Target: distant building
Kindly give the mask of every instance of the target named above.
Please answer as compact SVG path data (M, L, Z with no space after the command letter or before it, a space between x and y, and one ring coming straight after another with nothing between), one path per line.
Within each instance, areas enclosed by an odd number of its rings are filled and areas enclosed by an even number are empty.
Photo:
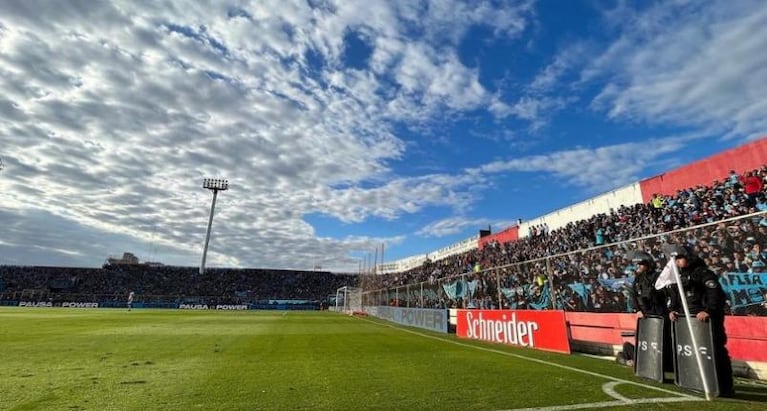
M139 265L139 259L132 253L128 252L124 252L122 257L120 258L111 257L111 255L107 260L107 265Z
M108 257L104 266L134 265L142 265L156 267L163 266L164 264L157 262L148 262L140 263L139 258L132 253L128 252L124 252L121 258L111 257L113 256Z

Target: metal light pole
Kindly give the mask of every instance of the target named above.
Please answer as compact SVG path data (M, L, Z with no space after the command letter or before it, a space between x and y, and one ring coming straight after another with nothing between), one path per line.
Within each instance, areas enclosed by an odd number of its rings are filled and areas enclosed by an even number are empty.
M229 185L228 180L222 179L213 179L205 178L203 184L203 188L208 189L213 191L213 197L209 217L204 245L199 273L204 275L207 252L210 236L214 212L218 191L224 191L228 189Z

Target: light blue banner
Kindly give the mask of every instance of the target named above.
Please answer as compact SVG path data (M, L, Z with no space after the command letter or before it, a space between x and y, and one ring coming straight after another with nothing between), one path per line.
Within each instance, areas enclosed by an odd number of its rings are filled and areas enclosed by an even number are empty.
M604 287L612 291L620 291L623 289L627 289L631 287L634 281L634 277L628 277L630 278L608 279L599 279L598 282Z
M443 284L442 286L445 293L452 301L458 298L464 298L473 296L479 284L478 280L467 281L465 280L455 280L455 281L448 283Z
M761 304L767 302L767 273L727 273L721 276L720 281L731 303L732 309Z

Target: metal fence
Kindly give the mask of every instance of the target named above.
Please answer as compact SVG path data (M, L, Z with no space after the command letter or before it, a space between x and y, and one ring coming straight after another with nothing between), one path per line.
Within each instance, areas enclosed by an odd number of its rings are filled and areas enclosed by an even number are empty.
M729 298L728 309L730 314L767 316L767 210L758 213L640 238L547 257L535 260L484 269L435 280L363 292L363 300L366 305L392 305L431 308L539 309L562 309L568 311L599 312L634 312L635 307L630 290L634 280L635 265L625 257L630 250L641 249L654 256L659 269L666 265L667 259L662 250L663 243L686 244L717 274Z

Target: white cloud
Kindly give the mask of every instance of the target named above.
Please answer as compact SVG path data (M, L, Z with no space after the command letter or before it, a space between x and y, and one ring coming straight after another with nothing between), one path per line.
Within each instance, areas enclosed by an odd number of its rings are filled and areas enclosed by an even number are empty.
M535 133L546 126L556 113L564 109L579 99L571 83L563 78L581 66L585 55L588 49L586 43L578 42L569 45L556 54L550 63L538 72L532 80L524 88L522 95L512 104L508 104L496 99L492 101L489 110L499 117L505 117L510 115L529 122L529 131Z
M420 229L416 234L426 237L442 237L459 233L464 231L468 228L472 228L477 230L481 228L486 227L490 224L490 220L485 218L479 218L473 219L461 216L455 216L436 221L429 224Z
M396 134L395 124L416 129L472 110L486 110L499 118L512 116L529 122L534 131L575 99L560 87L579 66L582 48L564 49L518 94L504 99L502 90L489 90L479 82L479 69L463 66L455 49L469 29L480 24L506 40L521 36L532 14L530 2L505 3L437 1L325 2L313 8L305 2L265 1L237 2L239 11L227 3L199 1L137 4L133 2L0 1L0 105L3 169L0 190L4 195L0 218L14 222L14 238L4 237L0 253L18 260L30 249L26 261L35 262L49 251L57 263L99 265L107 254L158 247L157 259L176 264L197 264L211 195L199 186L203 177L229 177L232 190L220 194L209 260L214 265L310 268L315 265L356 269L355 251L405 241L399 233L383 238L357 236L327 237L306 221L307 215L321 214L351 225L376 217L391 221L433 207L450 208L457 216L466 216L497 173L530 172L553 174L564 185L607 188L627 183L695 136L572 150L504 160L453 173L400 176L391 167L406 159L411 146ZM592 106L616 118L723 128L747 136L765 128L765 33L767 11L761 3L740 3L716 12L706 4L694 6L677 24L669 24L665 2L644 14L629 14L633 21L617 41L581 73L582 81L607 80ZM373 50L365 69L346 67L344 38L348 32L358 32ZM443 236L490 221L456 216L421 228L418 235ZM67 236L48 234L37 221L55 222Z
M468 229L477 232L481 229L490 228L495 232L500 231L516 223L506 220L494 220L487 218L472 218L461 215L456 215L429 223L415 233L424 237L444 237L464 232Z
M613 119L628 119L646 122L697 127L712 132L727 133L732 136L751 137L767 131L767 119L763 114L767 107L767 52L767 2L746 0L735 2L722 1L702 2L689 1L662 2L644 12L635 12L622 8L619 13L608 14L608 19L619 18L621 33L605 52L582 72L583 81L599 79L607 82L593 101L592 108L607 112Z
M356 265L349 253L385 241L403 241L399 238L322 238L303 218L308 213L322 213L346 222L359 222L373 216L390 219L434 205L464 210L471 204L471 192L481 183L476 176L429 175L406 179L394 175L388 164L405 156L406 145L393 131L391 123L432 121L444 112L487 108L494 97L479 83L477 70L462 66L453 49L462 34L477 23L488 26L500 37L514 38L524 30L531 6L526 2L493 9L491 3L431 2L424 8L409 2L336 2L312 9L308 4L279 1L238 2L239 12L228 3L199 1L158 3L68 1L0 1L0 133L3 137L2 156L7 165L0 183L5 213L31 227L34 212L50 213L50 218L79 223L88 235L69 234L83 245L98 232L112 248L149 243L163 245L165 262L194 264L201 247L210 196L200 185L202 177L228 177L233 187L220 195L209 261L213 264L277 267L311 267L320 259L325 267ZM373 47L368 70L350 70L343 65L344 35L349 30L362 31ZM74 264L99 264L107 251L84 246L72 249L51 244L49 250ZM110 253L142 250L109 249ZM424 33L414 40L407 32ZM310 62L314 54L322 64Z
M508 113L530 122L530 129L535 130L540 129L555 113L574 101L575 97L533 96L523 96L515 103L508 107Z
M667 156L677 152L688 144L705 136L692 134L592 148L583 147L543 154L496 161L463 171L466 179L477 182L491 180L493 175L513 173L530 173L552 175L550 182L552 187L576 186L585 188L587 192L595 193L622 186L638 180L647 168L659 163L664 165L675 162ZM427 237L444 237L464 231L468 228L478 229L490 225L502 229L512 225L511 221L492 221L486 218L472 218L460 214L436 221L421 228L416 234Z
M514 172L541 172L550 173L560 179L560 184L584 187L591 191L604 190L621 186L637 180L646 168L667 154L676 152L700 136L690 135L628 143L592 148L579 148L545 154L492 162L478 167L474 172L481 174L488 174Z
M529 93L538 94L556 92L561 92L564 90L557 90L563 77L571 71L578 68L582 65L584 60L589 53L589 47L584 42L575 42L565 47L555 55L551 62L536 74L534 78L526 87Z

